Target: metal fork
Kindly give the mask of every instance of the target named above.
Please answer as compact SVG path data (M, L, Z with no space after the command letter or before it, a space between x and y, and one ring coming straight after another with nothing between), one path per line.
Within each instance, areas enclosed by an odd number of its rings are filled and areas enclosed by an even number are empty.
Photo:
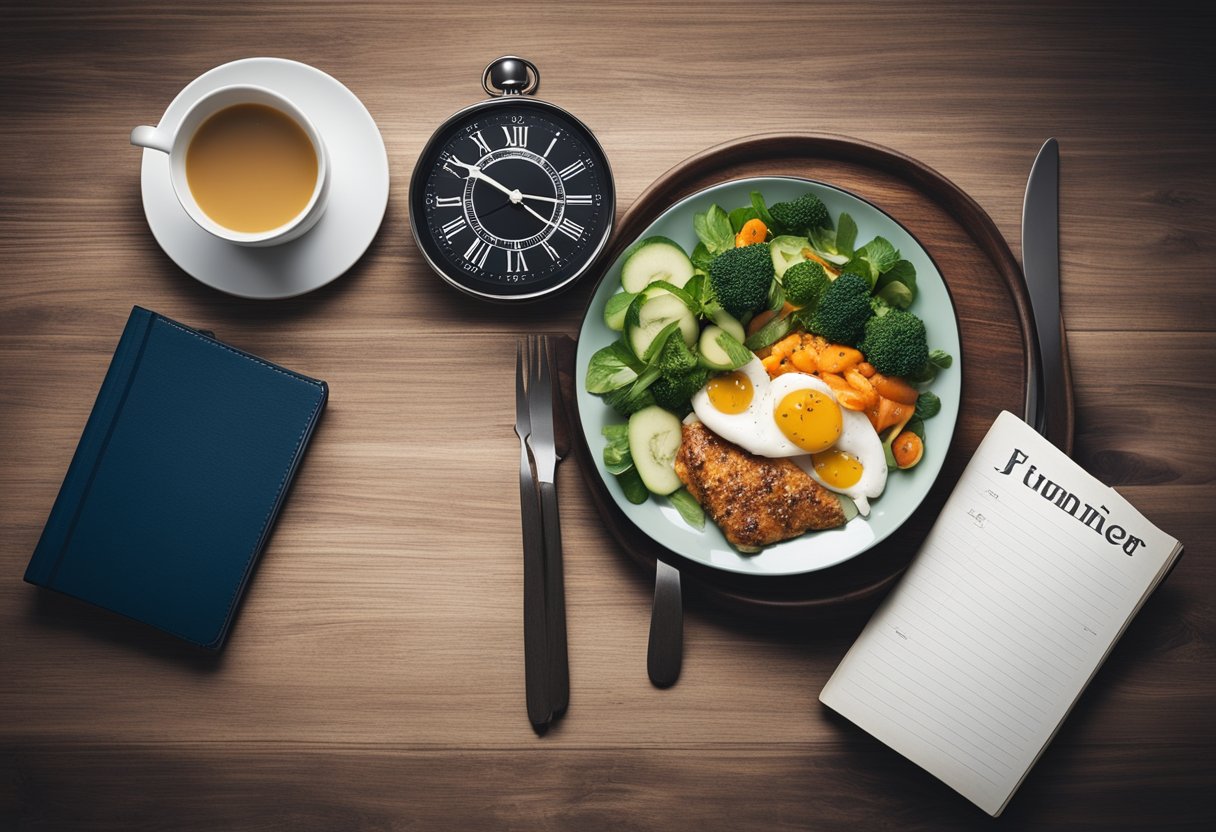
M531 449L539 487L544 541L545 595L550 677L549 704L554 714L561 714L567 709L569 697L569 680L566 619L564 593L564 574L558 505L554 479L557 456L554 431L554 365L549 337L532 335L529 339L531 356L527 394L529 404L531 430L527 443Z
M520 491L523 546L523 568L525 675L527 712L531 723L539 731L551 721L553 710L550 701L550 664L546 626L544 538L541 521L540 505L529 459L528 439L531 433L530 403L525 387L525 374L530 375L532 362L530 344L520 341L517 345L516 380L516 418L515 431L520 440Z

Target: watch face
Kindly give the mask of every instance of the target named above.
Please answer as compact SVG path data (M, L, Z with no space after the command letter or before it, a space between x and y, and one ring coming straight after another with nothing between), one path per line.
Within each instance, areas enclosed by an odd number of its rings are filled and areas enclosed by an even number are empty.
M551 292L569 283L586 271L604 246L611 229L615 208L613 183L607 161L597 141L579 121L553 105L519 96L487 101L458 113L434 135L418 161L410 187L411 221L417 241L434 269L465 292L497 299L520 300Z

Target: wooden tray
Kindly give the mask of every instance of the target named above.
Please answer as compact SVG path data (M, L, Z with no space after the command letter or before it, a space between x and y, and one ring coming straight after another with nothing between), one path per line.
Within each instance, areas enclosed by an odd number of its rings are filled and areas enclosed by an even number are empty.
M579 463L600 513L627 554L652 571L657 557L681 569L686 596L730 610L773 617L812 617L873 596L892 584L910 561L984 434L1002 409L1025 417L1027 385L1037 376L1038 357L1030 303L1018 262L988 215L974 200L930 167L881 146L830 134L770 134L744 138L711 148L673 167L646 190L625 214L604 258L599 281L620 254L654 219L677 200L718 182L754 176L789 175L815 179L847 189L882 208L915 235L937 264L955 303L961 339L962 399L956 431L940 476L919 510L897 533L867 552L839 566L801 576L773 578L737 575L714 570L676 555L640 533L611 499L584 442L573 394L573 341L564 342L561 354L568 412ZM1049 437L1067 453L1072 453L1073 405L1070 382L1066 389L1047 393L1065 397L1067 417L1062 435Z

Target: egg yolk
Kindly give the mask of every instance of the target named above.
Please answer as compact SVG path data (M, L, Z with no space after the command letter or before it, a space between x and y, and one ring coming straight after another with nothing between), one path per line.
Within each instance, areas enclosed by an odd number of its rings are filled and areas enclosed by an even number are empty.
M861 462L857 457L842 451L834 449L812 455L812 463L815 470L823 481L830 487L838 489L848 488L856 484L860 479L864 470Z
M839 407L828 394L816 389L800 389L788 393L777 405L774 411L774 418L779 428L789 441L801 449L813 454L826 450L836 442L842 432L842 417Z
M719 411L726 414L737 414L746 410L752 402L753 396L753 386L750 380L744 373L736 371L714 377L708 382L707 393L710 403Z

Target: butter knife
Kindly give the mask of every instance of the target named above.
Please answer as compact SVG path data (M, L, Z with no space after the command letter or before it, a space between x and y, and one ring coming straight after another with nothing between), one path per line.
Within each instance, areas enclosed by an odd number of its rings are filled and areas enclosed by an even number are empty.
M1063 447L1069 430L1066 391L1067 381L1063 348L1063 324L1060 301L1059 255L1059 149L1057 139L1051 138L1044 143L1035 160L1027 184L1022 215L1022 241L1023 271L1031 303L1039 354L1038 369L1028 380L1026 421L1052 442Z

